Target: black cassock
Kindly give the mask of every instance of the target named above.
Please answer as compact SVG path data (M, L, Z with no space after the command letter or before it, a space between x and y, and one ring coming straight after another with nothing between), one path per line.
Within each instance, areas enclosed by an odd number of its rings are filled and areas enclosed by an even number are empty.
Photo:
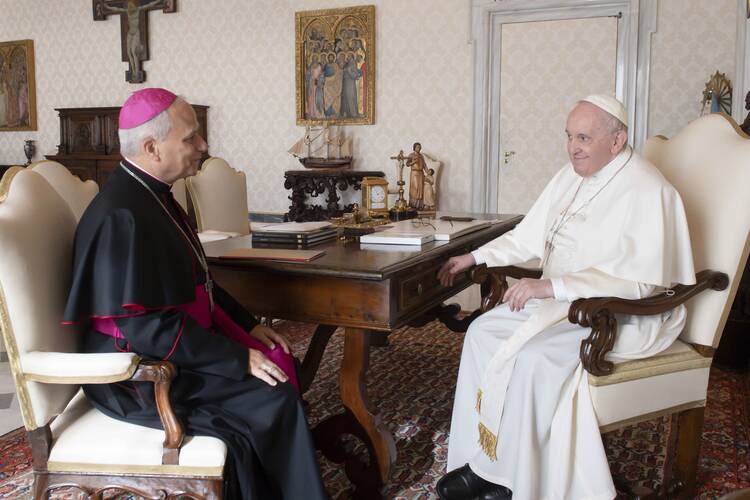
M249 354L247 348L202 327L188 315L174 307L196 301L195 286L206 281L205 273L186 236L200 249L197 236L189 226L184 212L173 199L168 185L125 162L114 171L101 191L83 214L76 233L72 284L64 319L66 323L79 323L83 337L83 352L135 352L145 359L158 360L168 359L176 365L178 373L171 387L171 401L188 434L214 436L226 443L229 453L229 473L234 475L239 491L230 491L229 496L247 499L310 499L327 498L321 479L309 430L296 390L290 383L279 383L274 387L247 373ZM153 384L145 382L123 382L111 384L87 385L83 389L94 406L111 417L154 428L162 428L155 406ZM249 331L258 322L221 288L214 287L214 299L238 325ZM111 318L125 338L117 339L93 329L90 318ZM152 195L133 175L145 183L156 196Z

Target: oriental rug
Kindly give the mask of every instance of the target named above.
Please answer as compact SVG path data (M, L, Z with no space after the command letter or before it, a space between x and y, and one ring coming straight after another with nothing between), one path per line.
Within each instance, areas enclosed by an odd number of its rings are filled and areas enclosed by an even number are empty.
M445 470L447 442L453 395L463 335L451 332L436 321L423 327L398 329L389 336L390 346L372 348L367 388L371 400L395 438L398 454L389 483L383 491L385 499L435 499L434 486ZM714 367L711 372L698 478L700 499L715 499L731 491L750 487L749 429L750 419L750 375L746 372L737 372ZM666 419L656 419L604 436L604 442L613 472L624 479L653 487L660 479L658 471L664 458L665 438L669 423ZM0 438L0 499L31 499L31 455L23 429L18 429ZM312 426L326 416L343 410L338 399L337 373L343 350L343 335L341 329L332 336L316 379L305 398L310 404L310 422ZM337 500L351 498L350 485L342 469L321 457L321 468L326 486L332 498ZM287 334L299 356L305 351L314 327L306 324L282 322L274 327ZM77 499L78 495L72 492L54 496L59 500ZM364 453L364 445L352 441L349 445Z

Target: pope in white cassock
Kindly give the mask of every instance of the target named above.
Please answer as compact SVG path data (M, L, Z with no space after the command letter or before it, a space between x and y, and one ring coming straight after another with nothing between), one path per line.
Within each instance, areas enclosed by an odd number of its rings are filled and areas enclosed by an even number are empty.
M695 278L688 229L681 197L656 168L627 146L627 115L619 100L597 94L578 102L566 120L568 163L554 176L518 227L471 253L449 259L437 275L444 285L452 284L456 275L476 264L504 267L540 258L543 272L542 279L523 279L511 286L503 298L503 304L474 320L466 334L457 383L449 442L447 473L436 487L442 499L500 499L528 500L550 499L609 500L616 496L589 393L588 381L579 357L580 344L591 330L566 321L570 303L579 298L614 296L630 299L645 298L677 283L694 284ZM613 361L651 356L668 347L679 336L687 314L682 305L667 314L647 317L618 317L618 337L608 358Z

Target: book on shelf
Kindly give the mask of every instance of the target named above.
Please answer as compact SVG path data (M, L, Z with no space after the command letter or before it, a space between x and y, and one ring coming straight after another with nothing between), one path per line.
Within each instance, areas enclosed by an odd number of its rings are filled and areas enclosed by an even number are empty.
M240 260L265 260L285 262L305 262L310 261L323 255L326 250L307 250L279 248L237 248L229 251L220 257L221 259Z

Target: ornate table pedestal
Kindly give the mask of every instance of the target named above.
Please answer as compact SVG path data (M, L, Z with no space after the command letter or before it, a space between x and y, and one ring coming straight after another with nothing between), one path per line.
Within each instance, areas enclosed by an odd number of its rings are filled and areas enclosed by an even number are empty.
M365 177L385 177L384 173L380 171L360 171L337 169L310 169L306 170L294 170L286 171L284 187L293 191L289 198L292 203L286 216L286 220L300 222L326 220L332 217L340 217L342 213L351 211L352 205L339 206L340 197L337 191L345 191L351 186L355 191L360 189L361 180ZM326 205L307 205L308 197L314 198L327 192Z

